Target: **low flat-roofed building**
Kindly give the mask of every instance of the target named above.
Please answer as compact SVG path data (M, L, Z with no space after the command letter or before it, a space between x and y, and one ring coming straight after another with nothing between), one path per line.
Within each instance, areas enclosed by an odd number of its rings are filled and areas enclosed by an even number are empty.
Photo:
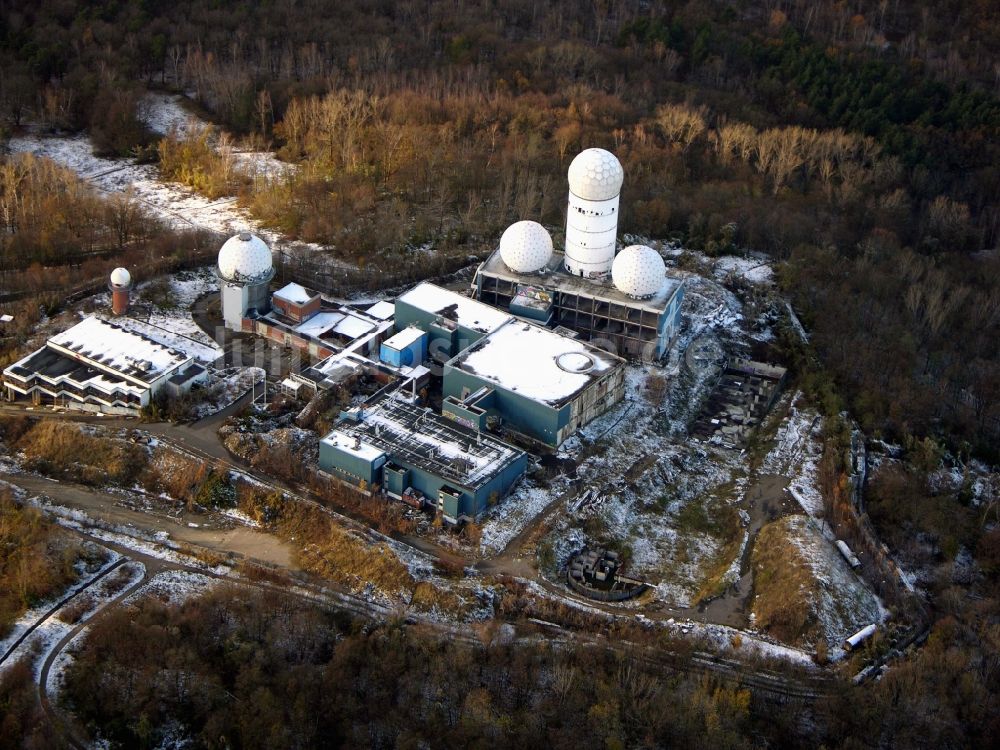
M381 343L380 358L383 362L396 367L420 365L427 356L426 345L428 333L414 326L403 329Z
M365 312L346 306L339 306L335 309L322 310L301 321L288 317L275 305L273 311L249 321L247 332L253 332L280 345L297 349L319 359L324 359L334 354L350 348L360 341L370 342L371 352L377 356L379 343L389 332L392 326L391 322L370 317Z
M369 307L365 310L366 314L378 320L382 320L393 319L395 312L395 307L392 302L384 301L379 301Z
M628 358L650 361L662 358L678 333L684 288L681 279L665 276L660 288L650 297L639 299L631 297L615 287L610 279L588 278L571 275L563 268L564 255L555 251L545 266L532 273L515 272L506 266L498 249L478 269L473 285L476 298L503 311L553 327L561 326L577 332L581 337Z
M443 376L443 410L447 416L480 429L493 417L502 421L505 427L543 445L556 447L574 432L623 398L625 363L621 358L583 341L567 337L537 325L511 319L445 364Z
M297 322L305 321L320 311L322 301L319 293L308 289L292 281L272 294L272 309Z
M332 432L320 442L320 469L351 483L372 488L378 486L392 497L400 497L410 488L418 490L448 523L475 519L492 503L503 497L527 469L527 456L525 452L489 435L480 433L395 396L386 396L376 403L344 413Z
M180 395L207 378L207 370L185 353L96 317L89 317L67 330L50 338L43 347L5 369L3 373L8 399L26 395L38 404L46 397L68 407L113 413L135 414L163 389L171 395Z

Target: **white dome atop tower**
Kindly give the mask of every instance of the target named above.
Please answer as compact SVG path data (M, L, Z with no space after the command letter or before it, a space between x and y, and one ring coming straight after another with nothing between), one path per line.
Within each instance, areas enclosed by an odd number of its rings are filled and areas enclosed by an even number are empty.
M113 270L110 276L110 282L113 287L128 287L131 282L131 276L127 269L119 267Z
M528 220L515 222L505 230L500 240L499 246L501 257L505 265L513 271L519 273L531 273L539 270L549 262L553 251L553 244L550 234L541 224Z
M659 291L663 284L666 270L664 260L657 251L645 245L633 245L625 248L615 257L612 267L612 279L616 287L625 294L635 298L651 297Z
M589 148L577 155L569 166L568 177L570 192L584 200L597 201L609 200L619 195L624 180L624 172L619 160L611 153L601 148Z
M242 232L223 243L218 258L218 271L221 278L226 281L251 283L268 279L273 275L273 265L271 251L267 244L258 237L248 232Z

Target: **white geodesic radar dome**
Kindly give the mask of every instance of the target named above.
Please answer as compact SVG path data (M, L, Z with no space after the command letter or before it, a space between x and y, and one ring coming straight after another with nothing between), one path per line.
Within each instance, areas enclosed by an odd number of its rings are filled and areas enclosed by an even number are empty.
M110 276L110 281L113 286L118 287L126 287L130 285L131 281L131 276L127 269L119 267L113 270Z
M658 292L663 285L666 267L664 261L658 252L647 246L641 245L633 245L625 248L615 257L612 267L612 279L616 287L625 294L635 298L643 298L652 296Z
M244 232L232 237L223 244L218 257L218 269L220 277L226 281L251 283L269 278L273 271L272 255L269 246L258 237L247 232Z
M600 148L589 148L577 155L571 163L568 172L569 189L573 194L586 200L597 201L609 200L620 194L624 176L623 169L619 161L612 153Z
M513 271L520 273L531 273L539 270L549 262L553 251L553 244L550 234L542 225L534 221L524 220L511 225L504 231L499 244L501 257L505 265Z

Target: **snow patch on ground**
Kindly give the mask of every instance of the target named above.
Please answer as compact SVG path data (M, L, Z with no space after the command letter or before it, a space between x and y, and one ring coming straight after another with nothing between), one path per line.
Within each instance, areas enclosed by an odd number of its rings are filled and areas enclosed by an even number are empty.
M246 526L257 529L263 528L260 524L245 513L236 508L225 508L218 511L223 515L228 517Z
M106 577L94 587L95 600L93 608L76 623L89 621L100 609L122 593L140 582L145 574L145 566L139 561L131 561L122 565L118 570ZM83 627L62 650L52 663L47 677L46 692L53 699L63 687L63 677L66 670L74 661L75 644L79 644L86 635L88 627Z
M824 504L818 483L819 462L822 456L822 421L815 410L803 406L804 396L799 391L792 396L788 417L778 429L775 445L762 462L760 474L777 474L789 477L789 491L806 512L815 519L823 516Z
M533 480L525 479L512 493L489 511L482 522L480 547L482 554L487 556L499 554L526 526L554 500L559 496L559 492L538 486Z
M669 623L669 629L687 635L693 635L700 638L719 652L727 652L743 655L749 654L776 659L805 667L815 668L816 664L808 652L778 643L754 632L741 630L722 625L687 621L681 622Z
M174 274L169 277L175 303L180 309L187 310L198 299L206 294L217 293L220 288L217 278L211 266L190 271L181 271Z
M155 133L159 135L166 135L173 132L182 137L191 134L197 134L202 132L210 126L183 107L184 99L183 95L158 92L149 92L144 95L139 104L138 113L139 118Z
M802 516L789 516L781 521L787 530L787 538L796 549L800 557L799 561L789 561L790 564L805 564L818 584L809 605L834 656L844 639L869 624L881 622L886 614L877 597L851 569L833 545L825 538L812 520Z
M199 568L216 575L227 575L231 573L231 568L225 565L209 566L193 557L178 552L180 545L169 538L169 533L165 531L149 534L134 527L114 525L89 516L82 511L57 504L49 498L38 497L30 499L31 504L54 517L59 524L68 528L79 530L86 530L87 535L96 539L116 544L154 558L189 567Z
M723 256L716 260L713 269L713 274L716 279L723 280L730 276L740 278L755 284L772 284L774 277L773 269L768 261L763 258L728 256Z
M248 229L254 231L273 246L278 243L292 255L338 267L350 267L347 263L331 257L324 247L313 243L285 243L279 233L266 229L238 204L235 195L212 201L179 184L163 181L156 165L136 163L134 159L111 159L94 156L90 139L84 135L44 135L36 131L13 137L7 144L12 154L27 153L48 158L71 170L98 190L109 195L128 193L150 215L176 230L203 230L229 236ZM154 132L164 134L174 125L185 131L209 126L182 108L180 96L152 93L143 103L140 113ZM295 167L277 161L273 154L264 152L235 152L236 169L246 168L251 179L274 179Z
M114 564L122 556L111 550L106 550L108 557L107 561L98 569L82 575L81 579L60 594L37 604L17 618L13 624L11 630L4 639L0 641L0 656L6 653L15 641L19 638L50 609L61 600L87 587L94 578ZM5 667L17 660L17 656L14 652L3 664L0 668ZM25 648L28 644L27 640L18 649L18 653L26 653Z
M171 570L159 573L153 577L147 585L127 598L126 602L133 603L143 598L152 596L167 604L174 606L182 604L190 598L203 594L219 583L216 579L194 572L183 570Z
M206 401L197 405L192 414L192 419L200 419L216 413L232 404L255 385L259 388L264 382L266 374L262 367L248 367L235 369L231 368L218 373L213 373L205 388Z

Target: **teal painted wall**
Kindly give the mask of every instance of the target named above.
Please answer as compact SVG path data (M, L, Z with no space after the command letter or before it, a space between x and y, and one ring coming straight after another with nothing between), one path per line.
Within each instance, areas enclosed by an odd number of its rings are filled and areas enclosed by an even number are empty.
M680 326L680 314L681 304L684 297L684 286L682 283L670 303L661 315L658 322L658 336L656 354L658 358L664 355L671 341L678 333Z
M494 388L495 394L488 409L489 413L497 415L512 425L514 429L555 448L559 430L568 424L571 410L570 404L557 408L532 400L512 391L501 388L493 382L446 364L444 368L443 381L443 396L461 399L463 388L468 388L471 393L483 386Z
M449 482L429 472L405 462L397 460L390 456L389 460L409 471L404 484L400 476L390 470L383 470L384 457L371 464L333 446L321 442L320 449L319 466L323 470L333 474L357 486L363 478L369 487L386 484L386 490L399 494L409 485L421 491L436 505L440 488L447 486L460 491L462 495L452 512L446 508L447 514L457 518L460 514L476 517L488 507L490 496L495 492L498 497L503 497L514 483L527 470L528 456L522 452L487 483L476 489Z
M442 406L442 415L452 419L470 428L479 431L486 429L486 420L488 412L485 406L480 407L480 413L475 412L459 403L453 403L449 397L445 397Z
M369 462L329 444L321 441L320 445L319 464L320 468L337 476L355 485L359 485L363 479L369 488L376 484L381 484L382 478L381 466L385 461L385 455L373 462Z
M395 470L387 463L383 469L383 483L386 491L398 495L402 495L403 491L410 485L409 478L409 470L404 467L399 467L400 470Z
M486 334L455 324L453 331L449 326L436 325L436 321L440 319L437 315L415 307L402 300L397 299L395 306L395 320L396 330L401 330L411 325L415 325L428 332L427 352L432 359L448 359L481 339Z

